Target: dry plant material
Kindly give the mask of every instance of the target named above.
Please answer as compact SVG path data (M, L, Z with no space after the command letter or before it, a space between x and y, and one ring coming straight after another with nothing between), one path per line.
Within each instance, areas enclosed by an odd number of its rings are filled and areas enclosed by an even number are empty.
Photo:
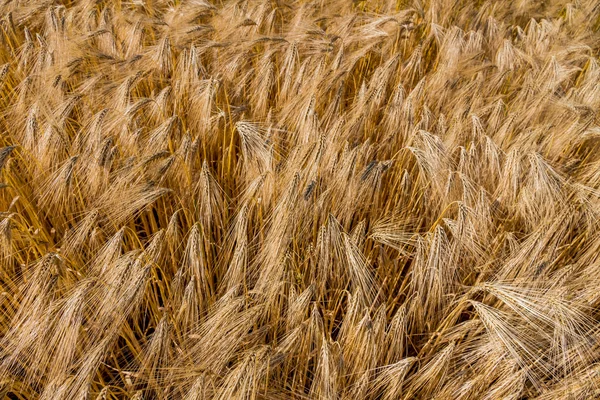
M600 6L596 0L372 0L5 0L0 7L0 397L10 399L187 399L293 399L579 400L600 398L600 51Z

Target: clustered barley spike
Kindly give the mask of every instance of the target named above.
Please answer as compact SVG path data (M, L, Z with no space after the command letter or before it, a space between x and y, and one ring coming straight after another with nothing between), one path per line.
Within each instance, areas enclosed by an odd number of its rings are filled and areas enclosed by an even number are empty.
M5 0L0 2L0 397L15 400L203 399L278 400L288 399L583 400L600 398L600 110L600 2L593 0L157 0Z

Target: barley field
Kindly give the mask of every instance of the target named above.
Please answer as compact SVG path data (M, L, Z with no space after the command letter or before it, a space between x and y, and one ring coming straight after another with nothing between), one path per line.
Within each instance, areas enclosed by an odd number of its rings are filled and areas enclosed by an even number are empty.
M600 398L600 4L597 0L147 0L1 0L0 5L0 397L13 400L206 399L281 400L288 399L583 400Z

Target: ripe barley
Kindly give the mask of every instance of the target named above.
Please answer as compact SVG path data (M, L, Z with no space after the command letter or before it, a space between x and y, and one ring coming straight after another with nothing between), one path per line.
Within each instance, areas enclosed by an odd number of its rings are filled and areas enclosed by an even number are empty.
M600 118L600 8L596 1L464 0L222 0L20 0L0 3L0 395L10 399L385 399L540 399L588 399L600 397L599 373L600 351Z

